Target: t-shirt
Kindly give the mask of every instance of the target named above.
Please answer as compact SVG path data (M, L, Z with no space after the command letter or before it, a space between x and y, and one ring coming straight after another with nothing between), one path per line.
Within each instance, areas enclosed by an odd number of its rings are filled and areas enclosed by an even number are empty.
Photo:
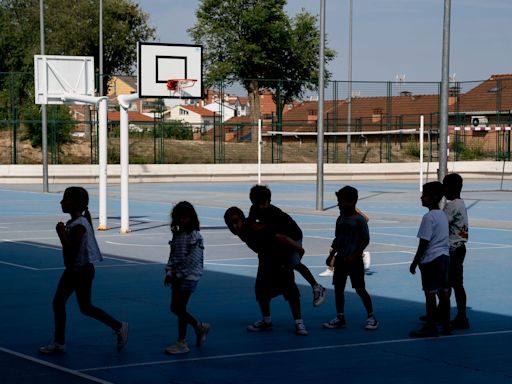
M468 216L464 200L458 198L451 201L448 201L444 208L444 211L447 216L449 224L449 238L450 252L468 241Z
M428 245L420 260L420 264L427 263L442 255L449 255L449 238L448 220L446 214L438 208L431 210L423 216L418 232L417 237L429 241Z
M368 225L366 219L359 213L347 216L341 214L336 221L335 238L333 241L332 246L336 251L336 258L335 264L343 261L343 259L351 255L360 244L369 242L370 238Z
M176 276L177 278L198 281L202 275L203 269L203 258L204 244L202 236L199 231L195 230L190 232L180 231L173 233L172 241L169 241L170 249L170 254L166 268L166 272Z
M68 235L76 226L81 226L86 230L81 240L81 242L76 255L69 255L65 257L70 265L66 265L66 267L76 268L80 268L86 265L86 264L98 262L103 260L99 247L95 238L94 231L88 220L84 216L80 216L74 220L71 220L66 223L65 228Z
M274 205L270 204L268 208L261 209L251 206L249 214L249 220L262 224L270 228L270 230L276 233L287 236L296 241L302 240L303 236L302 231L298 225L292 217Z

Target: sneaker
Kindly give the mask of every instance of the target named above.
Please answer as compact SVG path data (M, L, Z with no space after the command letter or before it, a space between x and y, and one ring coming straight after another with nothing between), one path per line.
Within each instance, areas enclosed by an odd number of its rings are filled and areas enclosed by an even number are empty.
M344 317L341 318L337 317L328 322L322 324L322 327L328 329L342 328L346 327L346 321Z
M126 344L128 340L128 333L129 327L127 322L122 322L122 326L121 327L117 332L117 350L120 351L123 349Z
M467 317L462 317L456 316L450 323L451 330L452 329L466 330L470 328L470 326L469 321Z
M253 332L257 332L271 330L272 328L272 323L266 323L265 321L261 320L259 320L252 324L248 326L247 325L247 330Z
M408 334L412 337L419 338L436 337L440 336L439 335L437 330L436 327L425 325L423 327L417 330L412 331Z
M334 270L330 268L328 268L324 271L319 273L319 276L326 277L333 276Z
M42 354L48 355L57 354L61 354L66 352L66 348L65 344L61 344L54 342L51 343L45 346L40 347L39 349L39 353Z
M296 323L295 328L295 333L298 335L304 336L308 335L308 332L304 324L305 323Z
M211 324L202 322L197 325L196 332L196 347L197 345L199 347L203 345L206 340L207 335L210 329L210 325Z
M188 353L190 350L186 341L184 340L177 340L175 344L167 347L166 349L165 347L165 353L171 355Z
M313 307L317 307L324 303L325 299L325 289L322 285L318 284L313 288Z
M373 316L368 317L365 328L367 330L375 330L378 328L379 324L379 323L375 317L375 316L371 315Z

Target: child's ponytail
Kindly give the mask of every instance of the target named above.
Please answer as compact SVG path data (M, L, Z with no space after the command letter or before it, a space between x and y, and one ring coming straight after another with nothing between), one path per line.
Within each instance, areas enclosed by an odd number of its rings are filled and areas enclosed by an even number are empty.
M89 210L87 206L84 211L84 216L87 220L91 226L92 227L93 227L92 218Z

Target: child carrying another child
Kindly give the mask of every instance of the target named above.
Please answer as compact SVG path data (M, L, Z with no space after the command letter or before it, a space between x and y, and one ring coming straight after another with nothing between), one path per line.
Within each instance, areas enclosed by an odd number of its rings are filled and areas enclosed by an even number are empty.
M410 332L410 337L438 337L437 321L441 322L442 334L450 334L450 302L449 281L448 277L450 260L449 253L449 226L446 214L438 207L443 195L443 185L437 181L424 184L421 199L422 205L430 210L423 217L418 232L419 244L414 258L410 266L410 273L415 275L418 264L421 272L421 280L426 302L426 323L422 328ZM437 306L436 295L439 300L439 306Z
M335 289L335 301L337 316L328 322L323 324L323 327L329 329L342 328L346 326L344 312L345 298L344 293L348 276L350 278L352 286L361 299L367 313L367 321L365 327L368 331L378 329L379 323L374 314L372 300L365 287L363 253L369 242L369 230L366 219L356 211L356 205L358 198L358 192L356 188L349 186L345 186L336 192L340 214L336 222L335 235L329 255L326 261L327 266L334 265L333 282Z
M292 217L271 203L271 192L268 187L261 185L255 185L251 188L249 197L252 204L249 214L249 220L260 223L269 228L276 233L284 235L290 238L302 246L303 233L301 229ZM313 290L313 306L320 306L325 300L325 288L318 283L307 266L301 262L302 256L296 252L292 252L290 261L292 268L300 273L311 286Z
M249 248L258 254L258 268L255 286L256 299L259 305L262 316L262 320L257 321L247 327L248 331L255 332L272 330L272 323L270 305L271 299L281 294L288 301L295 323L295 334L303 336L308 334L301 315L300 292L294 280L294 273L288 257L294 252L298 252L301 256L304 252L301 246L289 237L273 232L270 228L260 223L255 223L246 218L243 212L237 207L231 207L224 213L224 219L230 231L246 243Z
M198 347L202 346L210 329L210 325L199 321L187 312L187 304L192 294L196 289L199 280L203 272L203 254L204 246L203 239L200 233L200 226L197 214L192 204L186 201L182 201L175 205L171 213L171 221L170 225L173 236L170 242L170 253L167 265L164 285L172 288L170 311L178 317L178 338L175 344L164 349L166 354L181 354L190 352L186 339L187 326L191 325L194 329L196 334L196 343Z

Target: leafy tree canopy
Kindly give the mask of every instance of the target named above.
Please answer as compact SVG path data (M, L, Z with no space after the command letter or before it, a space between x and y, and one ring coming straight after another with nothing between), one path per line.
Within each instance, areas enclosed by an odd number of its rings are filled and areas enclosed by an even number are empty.
M90 0L75 0L71 1L53 0L44 0L45 50L46 55L95 56L95 66L99 66L99 2ZM103 0L103 47L104 53L103 72L107 74L131 72L136 61L136 41L154 40L156 30L148 25L148 15L141 10L139 6L130 0ZM0 0L0 72L33 72L33 56L40 53L40 39L39 0Z
M307 89L315 89L318 85L318 71L320 35L316 17L303 10L292 19L284 12L285 0L201 0L196 12L197 20L195 25L188 30L195 43L203 45L206 75L211 83L220 79L233 78L243 83L259 113L259 106L256 95L261 88L276 89L281 79L283 103L301 95ZM325 58L326 63L334 58L336 52L326 47ZM331 75L326 71L326 79Z

